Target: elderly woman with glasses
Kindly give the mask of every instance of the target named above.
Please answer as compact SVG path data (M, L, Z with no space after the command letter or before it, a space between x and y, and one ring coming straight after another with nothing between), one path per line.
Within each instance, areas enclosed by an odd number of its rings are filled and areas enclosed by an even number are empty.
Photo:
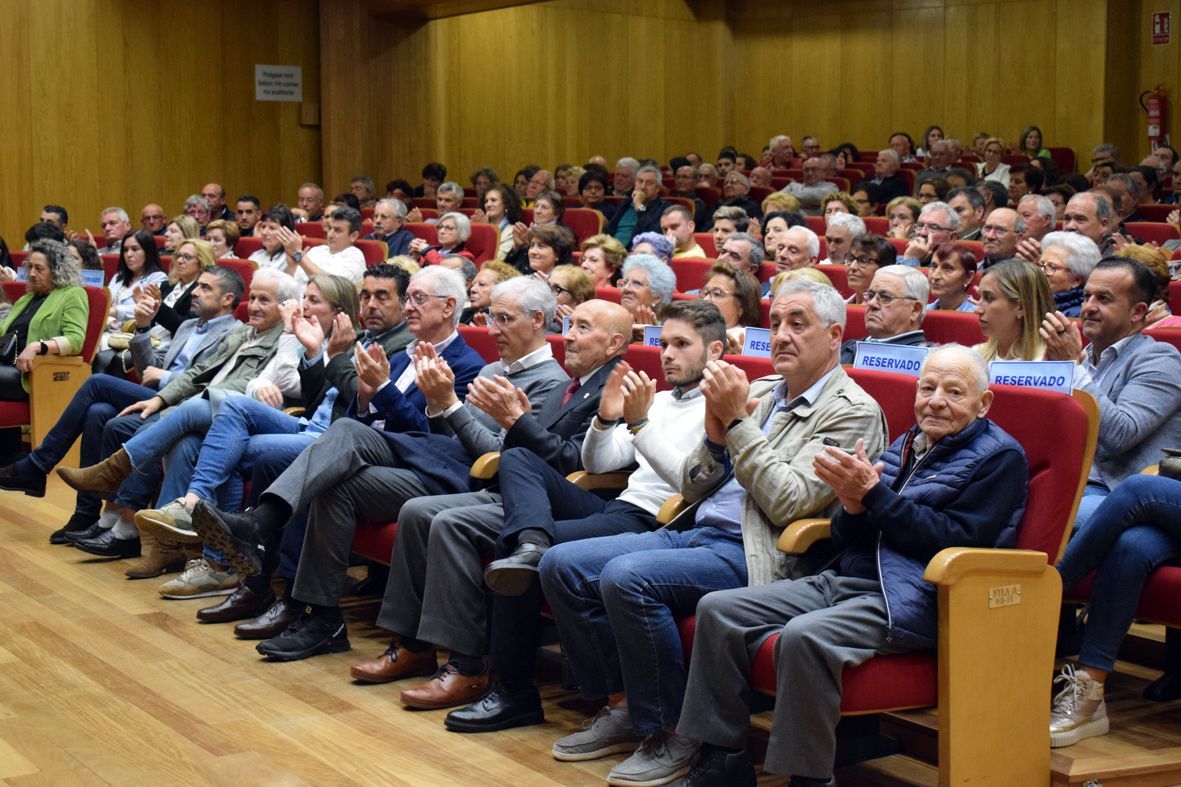
M562 319L572 315L576 307L595 297L595 285L589 274L580 267L570 264L564 264L555 267L550 273L548 282L557 302L557 308L555 314L556 332L560 332Z
M1054 302L1054 309L1067 317L1080 317L1082 303L1085 298L1083 289L1088 276L1101 259L1101 253L1097 245L1090 238L1075 232L1051 232L1042 239L1041 254L1037 264L1048 281Z
M436 225L437 243L432 246L420 237L410 242L409 255L423 266L439 264L446 256L459 255L474 260L474 255L464 247L471 234L471 223L467 216L458 212L449 212L440 217Z
M676 283L675 275L670 266L652 254L631 254L624 263L620 285L620 303L632 316L636 325L649 325L658 323L658 313L661 307L670 302Z
M861 234L852 241L847 262L847 284L852 293L846 302L852 305L865 305L864 293L869 288L878 269L895 264L897 257L897 252L893 245L885 239L871 234Z

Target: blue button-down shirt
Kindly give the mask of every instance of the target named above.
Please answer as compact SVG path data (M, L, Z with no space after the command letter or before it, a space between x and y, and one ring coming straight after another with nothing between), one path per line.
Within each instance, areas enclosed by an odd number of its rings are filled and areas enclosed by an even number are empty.
M199 322L196 328L190 336L181 350L174 358L168 369L164 371L158 385L161 389L165 387L175 375L183 372L189 368L192 362L196 349L208 334L211 327L226 321L234 319L232 314L226 314L208 321Z

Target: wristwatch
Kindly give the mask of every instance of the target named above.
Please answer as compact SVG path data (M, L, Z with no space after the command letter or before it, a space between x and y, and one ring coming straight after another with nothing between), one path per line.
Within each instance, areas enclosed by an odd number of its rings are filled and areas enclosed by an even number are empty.
M290 255L293 261L297 263L301 261L303 255L302 251L297 251Z
M39 351L41 355L47 355L49 351L48 344L44 341L39 341Z

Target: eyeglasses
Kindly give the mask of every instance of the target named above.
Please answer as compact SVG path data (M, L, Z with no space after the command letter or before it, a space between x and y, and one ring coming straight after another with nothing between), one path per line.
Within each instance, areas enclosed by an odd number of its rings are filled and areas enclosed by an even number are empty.
M875 257L865 256L856 256L848 258L847 264L850 268L854 266L861 267L867 267L871 265L877 265L879 260Z
M703 289L699 291L699 297L703 300L719 300L728 297L733 297L737 294L718 288L714 288L710 289Z
M516 319L517 315L507 312L491 313L490 315L491 319L500 327L506 327Z
M1041 261L1039 260L1036 264L1047 276L1068 270L1068 268L1053 262Z
M174 260L178 262L188 262L197 261L198 257L195 255L187 253L178 253L174 255Z
M953 229L949 227L944 227L937 224L920 221L914 225L917 230L925 230L929 232L949 232Z
M993 225L985 225L982 229L982 234L990 234L1001 235L1012 234L1014 231L1010 229Z
M637 279L628 278L621 281L619 285L620 289L628 288L637 289L645 288L649 286L648 282Z
M916 300L908 296L896 296L884 291L877 291L870 289L863 292L863 301L867 303L875 301L883 308L887 307L892 303L898 300Z
M555 296L559 296L564 293L568 294L573 295L572 291L557 284L551 283L550 287L552 291Z
M428 300L433 298L446 300L449 296L441 295L428 294L420 292L416 292L407 296L403 299L403 303L409 301L420 307L426 304Z
M437 227L438 230L443 230L456 231L457 229L456 225L452 224L438 224Z

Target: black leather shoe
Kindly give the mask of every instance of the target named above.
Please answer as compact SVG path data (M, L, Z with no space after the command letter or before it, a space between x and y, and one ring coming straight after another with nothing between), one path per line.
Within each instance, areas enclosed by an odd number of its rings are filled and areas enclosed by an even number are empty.
M688 774L680 781L676 783L679 787L755 787L757 779L753 762L748 752L744 749L737 752L730 752L705 744L698 753Z
M277 636L287 629L301 614L303 607L293 602L289 599L281 598L275 601L259 616L251 620L244 621L235 626L234 633L239 639L269 639Z
M94 527L95 521L92 516L84 516L77 513L74 513L65 525L52 533L50 539L50 544L70 544L69 535L79 533L92 527ZM97 531L92 535L98 535Z
M528 690L511 690L498 681L476 702L466 707L452 711L444 718L444 726L451 731L468 733L489 732L544 723L544 715L536 687L530 685Z
M218 604L198 610L196 616L198 621L204 623L222 623L254 618L265 612L276 599L270 588L264 594L255 593L243 581L233 593Z
M35 468L29 461L24 460L0 467L0 489L24 492L27 496L38 497L44 497L46 485L46 476Z
M549 547L532 543L520 543L510 556L490 562L484 573L484 579L489 588L500 595L509 596L519 596L526 592L538 576L538 565Z
M260 524L251 512L234 513L224 512L203 500L196 504L192 517L193 527L206 542L226 555L232 569L241 576L254 576L261 573L262 558L259 546L262 542Z
M299 660L321 654L347 651L351 648L345 623L338 610L331 614L305 612L284 631L277 636L259 643L255 649L270 660L281 661Z
M81 530L74 530L64 529L63 537L68 544L73 545L82 540L92 540L108 530L108 528L100 527L97 522Z
M93 538L75 541L73 546L82 551L95 556L110 558L123 558L138 557L140 553L140 538L136 537L128 539L120 539L115 537L112 528L104 530L97 536Z

